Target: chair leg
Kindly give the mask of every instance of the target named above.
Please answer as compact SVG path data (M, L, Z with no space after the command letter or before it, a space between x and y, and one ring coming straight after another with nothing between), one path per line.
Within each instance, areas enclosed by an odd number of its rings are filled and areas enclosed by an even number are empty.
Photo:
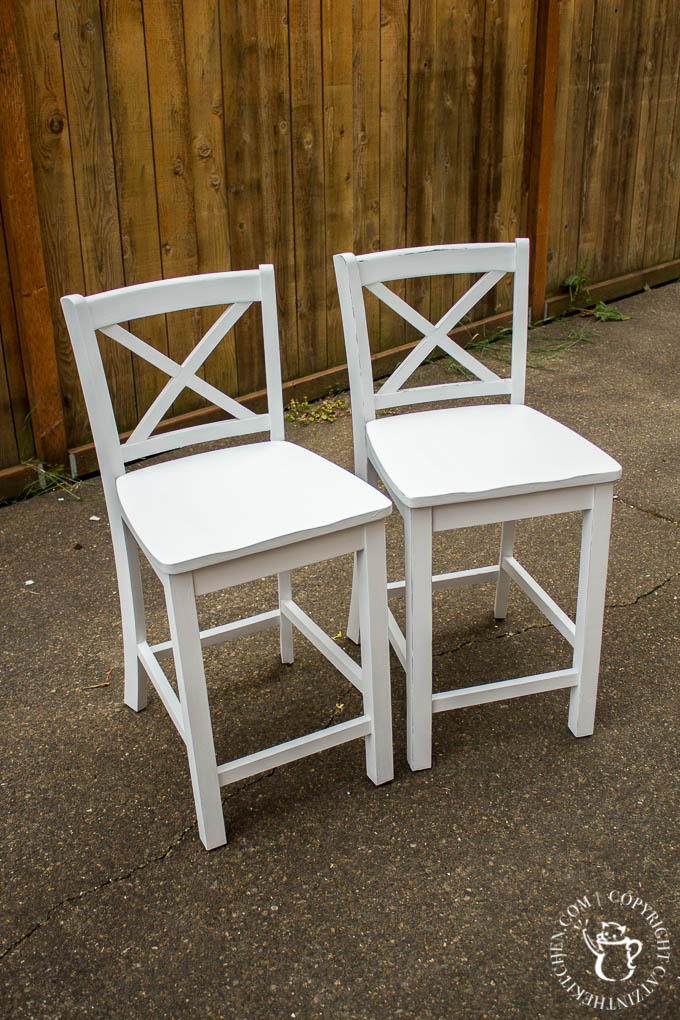
M499 560L499 573L497 581L494 608L494 617L498 620L505 620L507 613L510 582L510 577L502 568L503 557L513 555L516 521L507 521L502 524Z
M387 595L384 521L379 521L364 528L364 547L356 555L357 596L360 605L361 647L364 711L373 721L373 731L366 738L366 763L368 776L377 785L393 779L393 764L389 646L387 623Z
M294 662L293 627L291 622L281 614L280 619L280 653L282 663L289 664ZM289 571L278 574L278 586L279 606L282 601L292 599L291 576Z
M412 770L431 768L432 722L432 511L428 509L406 510L404 519L405 537L406 662L407 704L407 759Z
M166 599L183 721L184 735L189 763L200 837L206 849L213 849L227 842L206 684L192 574L168 576L165 583Z
M357 580L357 556L355 553L354 560L350 606L346 630L346 637L356 644L360 644L360 623L359 598ZM365 471L356 470L357 466L355 451L355 470L360 477L364 477L372 485L377 487L379 483L379 476L371 463L365 460L365 450L364 457Z
M593 508L584 512L583 519L574 652L574 666L579 670L579 683L571 691L568 724L575 737L591 735L594 727L607 573L612 509L613 485L608 484L594 487Z
M360 640L360 623L359 598L357 576L357 554L355 554L354 560L351 595L349 612L346 630L346 635L354 644L359 644Z
M148 694L148 680L137 654L138 643L146 639L146 629L143 592L138 549L136 542L121 519L114 523L113 517L111 523L120 599L124 653L124 703L138 713L146 707Z

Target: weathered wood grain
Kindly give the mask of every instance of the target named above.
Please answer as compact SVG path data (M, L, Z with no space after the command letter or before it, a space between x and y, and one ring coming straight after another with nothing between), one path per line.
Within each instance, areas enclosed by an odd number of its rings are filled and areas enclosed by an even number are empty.
M439 111L435 135L434 176L432 187L432 243L457 243L477 239L477 223L481 98L484 32L484 4L475 1L459 6L440 0L436 6L436 43L435 52L436 100ZM444 278L432 282L432 316L434 322L472 285L473 279L465 275L451 280Z
M29 417L29 406L20 347L18 332L2 218L0 210L0 466L9 467L34 457L35 451Z
M289 7L291 86L291 110L296 299L297 308L298 372L305 375L327 366L327 351L322 343L325 333L327 272L326 265L324 182L324 132L323 109L321 7L318 0L291 0Z
M600 3L595 6L593 27L585 137L584 156L580 176L582 192L578 249L580 264L585 266L590 279L597 279L606 274L605 262L607 255L602 244L605 225L610 223L614 212L615 196L607 195L604 190L608 164L609 129L610 125L609 106L612 99L612 81L614 70L612 57L619 45L618 33L621 20L610 3Z
M124 285L124 278L119 215L108 99L108 86L99 3L95 0L57 0L71 143L71 148L86 293L94 293ZM102 346L102 356L111 387L111 396L119 428L126 429L135 421L136 409L132 363L130 353L105 342Z
M650 215L651 189L659 106L661 98L661 82L663 49L668 10L667 0L650 0L640 25L641 69L642 80L641 84L639 124L635 148L635 169L630 198L630 235L626 262L628 271L644 267L644 254Z
M16 465L22 459L19 453L16 416L13 409L6 365L6 350L11 349L12 341L16 339L17 333L13 299L5 246L4 232L0 218L0 469Z
M587 99L589 67L588 57L593 19L593 0L577 4L572 0L562 0L560 7L560 44L558 65L552 176L549 221L547 290L550 295L560 291L562 280L574 270L578 241L581 194L581 171L585 138L585 110Z
M0 198L16 319L27 388L31 409L31 423L37 456L43 461L55 464L64 461L66 456L66 438L43 253L21 67L12 11L9 7L0 7L0 93L4 96L0 116Z
M380 0L363 0L352 4L352 85L353 107L353 251L368 252L380 249L380 81ZM375 350L380 349L379 308L377 302L372 302L367 309L368 329Z
M603 184L604 191L602 208L606 209L610 220L601 224L605 232L606 243L598 264L598 278L620 276L630 269L631 221L634 203L644 204L646 192L636 193L636 163L639 150L639 137L646 85L645 67L651 42L648 31L654 0L645 0L640 4L617 5L614 16L621 21L617 33L617 44L612 58L611 97L607 129L608 145Z
M101 0L101 6L109 95L124 274L127 285L159 279L163 274L160 247L152 132L148 93L147 65L142 8L133 0ZM132 358L137 415L141 415L147 409L168 378L142 359ZM128 324L131 331L162 352L168 354L168 341L165 317L151 317Z
M219 7L217 0L195 0L188 6L184 5L184 32L190 131L193 169L194 205L198 255L199 272L215 272L229 270L231 263L231 252L226 173ZM235 339L231 333L218 347L200 373L212 383L230 393L238 392ZM217 316L215 310L204 309L201 316L202 330L206 331Z
M436 26L436 9L434 3L411 5L409 32L409 69L407 153L408 167L407 190L407 216L406 229L408 246L422 246L432 244L432 197L434 170L434 145L439 111L435 108L437 97L434 79L434 61ZM406 289L408 302L426 317L430 318L430 280L409 280Z
M323 0L322 13L322 66L324 121L324 179L325 229L326 305L327 360L329 365L345 362L345 349L332 258L334 254L353 250L354 241L353 160L352 43L352 4L340 4L335 0Z
M527 185L527 150L528 88L533 25L533 5L526 0L487 0L485 11L484 48L480 126L479 195L477 215L477 240L507 241L526 233L525 197ZM511 301L511 283L502 281L479 308L487 314L497 313L508 307Z
M555 146L555 105L559 51L560 12L558 0L542 0L537 10L531 90L531 107L529 137L529 174L527 204L527 230L532 246L531 258L532 266L530 294L531 311L534 321L544 318L548 261L549 230L553 157Z
M380 30L380 246L384 250L405 247L407 242L406 212L408 162L407 156L409 0L382 0ZM380 308L380 350L402 345L407 339L406 322L381 303ZM402 296L406 296L406 285L401 281L392 288Z
M17 38L23 73L34 177L41 227L42 241L56 349L56 354L66 429L69 442L85 442L89 437L89 424L69 339L59 303L61 294L85 292L81 247L80 227L76 204L70 137L62 64L62 52L55 3L46 4L39 0L24 0L21 4L14 4Z
M144 24L147 58L148 80L163 278L191 275L198 271L198 258L191 144L183 27L182 0L144 0ZM176 361L181 361L201 336L201 313L190 309L167 317L169 355ZM202 400L186 389L173 404L172 412L178 414L200 406Z
M266 5L233 3L225 0L221 3L223 86L226 133L226 147L233 268L251 268L263 262L271 262L275 265L283 373L284 378L294 378L298 373L298 358L294 258L294 240L290 121L289 52L287 3L277 0ZM235 330L240 392L245 393L261 388L264 378L264 365L260 330L243 321Z
M58 301L62 293L87 292L146 279L273 262L276 267L284 378L319 378L346 360L331 259L334 253L452 241L510 239L529 230L530 142L542 80L540 62L534 66L536 15L555 0L438 0L422 5L405 0L252 0L248 3L212 0L23 0L12 4L25 87L33 168L68 445L86 444L89 430ZM547 258L547 294L559 295L563 278L583 265L593 286L662 267L662 277L680 253L680 72L680 22L669 0L646 0L626 5L609 0L560 0L560 40ZM249 312L234 335L207 363L206 373L216 385L244 394L260 390L264 380L258 317ZM164 377L104 347L121 428L148 405ZM179 360L213 316L185 314L131 325L146 339ZM444 280L395 286L427 316L435 319L470 281ZM376 352L406 343L413 332L373 301L369 320ZM0 383L0 399L20 412L22 365L5 350L6 380ZM507 288L500 288L476 312L489 316L507 305ZM184 393L172 413L197 408L200 398Z
M654 144L649 177L649 197L645 230L645 243L642 261L646 268L674 258L676 253L676 230L680 205L680 90L680 19L675 15L675 7L671 0L666 0L661 11L664 22L663 48L660 60L659 98L656 113Z

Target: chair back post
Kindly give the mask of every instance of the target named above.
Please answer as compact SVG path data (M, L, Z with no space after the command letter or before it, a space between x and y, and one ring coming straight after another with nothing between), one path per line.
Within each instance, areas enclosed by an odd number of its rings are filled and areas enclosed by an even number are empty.
M270 420L270 439L275 440L285 440L279 336L274 266L270 264L261 264L259 268L261 287L261 310L264 342L265 370L268 408Z
M525 396L527 347L529 292L529 267L530 243L528 238L517 238L515 242L516 252L513 292L513 307L511 373L512 384L511 403L523 404Z
M359 262L353 253L342 253L334 256L334 262L346 348L352 405L352 420L354 444L355 473L367 481L368 470L365 425L376 418L373 384L373 372L367 323Z
M103 482L107 491L115 491L115 480L125 473L125 466L118 435L118 431L110 391L98 345L95 328L87 299L78 293L61 297L61 304L71 341L91 426L92 434L98 456Z

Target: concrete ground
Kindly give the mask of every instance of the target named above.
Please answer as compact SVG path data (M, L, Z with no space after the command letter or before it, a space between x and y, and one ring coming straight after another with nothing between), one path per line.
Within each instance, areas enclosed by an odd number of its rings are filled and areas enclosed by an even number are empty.
M392 658L396 779L377 789L365 778L362 742L355 742L227 788L223 797L229 845L207 854L198 839L184 747L154 693L146 711L135 715L122 704L122 646L112 554L99 478L82 483L77 498L55 492L0 510L2 582L2 898L0 924L0 1015L9 1017L490 1018L605 1017L612 1011L656 1018L680 1017L679 775L680 419L680 283L618 302L631 320L607 323L575 319L546 328L552 336L586 325L592 340L529 372L528 402L585 434L624 465L615 501L597 720L594 737L575 740L567 728L567 692L562 691L435 716L433 769L413 775L406 765L404 675ZM222 761L357 713L357 696L299 635L295 667L281 667L272 630L208 653L207 664L218 755ZM568 665L567 646L516 589L505 625L492 620L492 589L484 586L435 596L435 684L439 690ZM522 524L517 554L570 613L574 610L579 522L570 516ZM351 563L345 559L299 571L296 596L334 636L345 630ZM497 529L437 536L436 566L454 569L496 557ZM350 418L346 414L332 424L290 425L288 436L347 466L351 464ZM204 600L205 622L274 602L269 582ZM390 574L401 574L400 522L395 512L389 522ZM149 584L151 636L164 634L164 613L158 585ZM581 934L594 940L607 922L627 927L597 957ZM626 978L626 952L638 962Z

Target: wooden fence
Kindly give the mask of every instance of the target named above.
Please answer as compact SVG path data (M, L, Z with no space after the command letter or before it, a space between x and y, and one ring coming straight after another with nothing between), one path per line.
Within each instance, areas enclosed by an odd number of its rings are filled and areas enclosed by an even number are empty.
M93 467L87 419L58 302L61 293L96 291L151 279L271 263L276 266L284 377L289 393L318 394L343 377L344 350L332 268L332 253L454 241L533 238L533 312L560 307L563 277L583 266L597 296L612 296L679 275L677 225L680 201L678 71L680 14L672 0L459 0L134 0L14 0L0 13L0 82L15 99L0 116L0 203L4 224L0 255L0 495L20 485L25 457L59 460L70 450L80 471ZM160 379L132 364L129 354L105 350L121 432L149 405ZM262 387L262 365L245 325L208 367L213 379L241 395ZM178 359L196 336L202 321L186 316L134 325L144 338ZM432 317L449 306L453 286L409 284L408 299ZM386 352L411 338L375 309L376 348ZM483 310L488 317L503 312L508 293L501 291ZM176 415L194 410L193 395L187 394L172 409ZM28 231L40 242L37 253L21 249ZM15 164L27 170L20 188L14 179Z

